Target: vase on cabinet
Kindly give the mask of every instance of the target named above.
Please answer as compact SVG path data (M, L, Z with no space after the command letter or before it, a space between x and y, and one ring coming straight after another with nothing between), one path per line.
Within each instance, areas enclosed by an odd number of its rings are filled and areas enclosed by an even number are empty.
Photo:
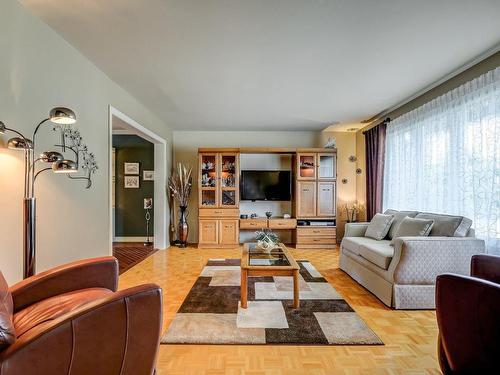
M187 247L188 242L189 226L187 222L187 206L180 206L180 214L178 227L178 231L179 247L183 248Z

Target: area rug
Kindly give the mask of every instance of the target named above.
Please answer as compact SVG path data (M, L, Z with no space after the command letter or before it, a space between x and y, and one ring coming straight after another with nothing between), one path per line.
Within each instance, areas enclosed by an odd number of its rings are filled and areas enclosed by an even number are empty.
M211 259L205 266L161 340L161 344L264 344L327 345L379 345L384 344L380 339L315 268L311 263L305 260L297 261L300 267L299 289L300 309L293 309L293 282L291 277L248 277L248 309L240 308L240 259Z

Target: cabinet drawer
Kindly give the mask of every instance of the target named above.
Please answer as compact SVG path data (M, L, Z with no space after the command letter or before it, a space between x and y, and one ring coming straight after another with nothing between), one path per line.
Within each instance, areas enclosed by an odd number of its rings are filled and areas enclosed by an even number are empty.
M199 211L199 217L238 217L239 215L239 209L221 208L200 208Z
M336 238L336 228L334 227L297 227L297 237L320 237L324 236L332 238Z
M301 236L297 236L297 244L307 244L326 245L335 244L336 242L336 238L334 237L315 237Z
M267 228L267 219L240 219L240 229L252 229L256 230L260 229Z
M270 219L268 223L269 228L272 229L295 229L297 225L297 223L296 219Z

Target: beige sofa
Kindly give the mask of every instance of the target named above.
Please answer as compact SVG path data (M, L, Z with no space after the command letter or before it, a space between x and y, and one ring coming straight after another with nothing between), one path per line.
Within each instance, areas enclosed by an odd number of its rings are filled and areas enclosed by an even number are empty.
M475 238L474 231L471 227L472 221L464 217L408 211L387 210L385 213L396 215L393 226L397 226L405 216L435 220L429 237L400 237L395 240L394 247L389 244L396 229L392 227L387 237L380 241L364 236L369 223L346 223L344 238L341 243L340 254L340 268L377 297L388 306L398 309L435 309L435 280L437 275L448 272L465 275L469 275L469 267L472 255L485 253L485 242Z

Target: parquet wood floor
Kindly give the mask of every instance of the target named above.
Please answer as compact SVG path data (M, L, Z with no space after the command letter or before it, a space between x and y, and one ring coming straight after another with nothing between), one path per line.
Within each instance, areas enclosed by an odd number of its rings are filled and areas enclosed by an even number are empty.
M437 327L434 311L396 311L388 308L338 268L338 250L299 250L291 249L296 259L308 259L342 295L384 342L385 346L273 346L161 345L157 366L159 375L294 375L304 374L323 375L341 374L345 375L426 374L440 374L436 353ZM239 250L186 248L182 249L173 247L166 250L160 250L120 276L120 289L143 283L154 282L163 287L164 317L164 331L168 326L176 312L209 258L236 258L240 256Z

